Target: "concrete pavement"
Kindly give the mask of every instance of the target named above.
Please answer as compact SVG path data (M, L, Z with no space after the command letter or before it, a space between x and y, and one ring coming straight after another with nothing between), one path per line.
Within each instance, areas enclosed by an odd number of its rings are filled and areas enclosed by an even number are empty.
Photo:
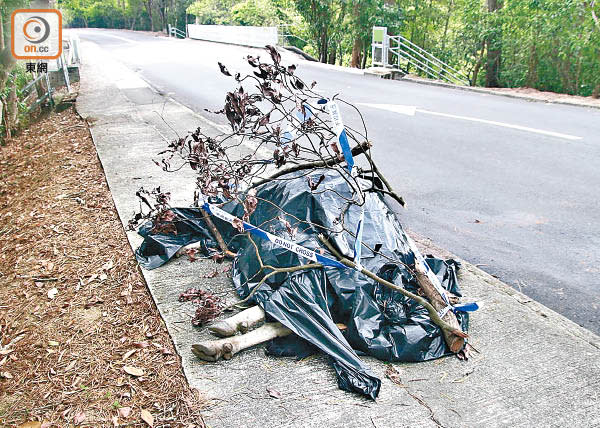
M405 387L395 385L383 376L387 365L372 358L365 359L383 382L379 400L372 402L338 389L333 372L324 358L317 357L298 362L288 359L266 357L260 347L244 352L230 361L208 364L196 360L190 352L190 345L208 336L206 332L191 327L192 304L177 302L179 292L196 285L217 292L232 290L230 280L223 275L208 279L202 277L214 269L211 262L189 262L183 259L173 261L161 268L143 273L183 362L185 374L191 386L199 389L207 399L206 422L212 427L396 427L463 427L600 426L600 338L466 262L460 278L466 299L486 302L484 308L473 314L471 325L472 344L481 352L466 363L452 357L420 364L395 364ZM81 75L81 88L77 103L78 112L91 123L91 131L121 220L126 224L138 205L134 193L142 185L148 189L158 184L172 193L174 205L190 203L193 189L189 187L192 174L166 174L150 160L164 147L164 141L201 126L209 132L213 125L164 94L160 94L95 44L87 42L81 45L85 54ZM131 245L135 249L141 240L135 233L127 232ZM420 240L429 250L442 255L448 255L425 240ZM281 399L270 398L267 388L281 392Z

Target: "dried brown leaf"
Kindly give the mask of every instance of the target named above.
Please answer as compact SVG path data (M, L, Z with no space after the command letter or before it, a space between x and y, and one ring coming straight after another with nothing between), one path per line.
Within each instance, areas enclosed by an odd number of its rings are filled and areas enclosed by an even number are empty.
M237 230L241 233L244 233L244 226L242 220L236 217L233 221L232 224L236 230Z
M125 372L133 376L138 377L143 376L145 373L143 369L137 367L131 366L124 366L123 369Z
M138 350L135 349L133 349L128 351L123 355L122 359L123 361L130 357L132 355Z
M131 413L132 410L131 407L122 407L118 409L119 416L123 418L128 418Z
M144 422L151 427L153 427L154 423L154 418L150 412L148 410L142 409L141 412L141 417Z
M74 416L73 421L75 425L77 425L81 424L86 418L86 416L84 412L79 412Z
M22 423L22 424L17 427L19 428L41 428L41 422L37 421L27 421L29 422Z

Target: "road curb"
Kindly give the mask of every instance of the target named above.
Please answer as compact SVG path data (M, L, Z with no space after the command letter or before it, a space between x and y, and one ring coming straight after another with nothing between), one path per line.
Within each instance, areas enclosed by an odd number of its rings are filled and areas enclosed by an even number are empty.
M404 77L398 80L401 81L406 81L414 83L432 86L444 87L448 88L481 93L523 100L548 104L556 104L573 106L578 107L590 108L600 110L600 106L572 102L565 100L545 100L526 95L509 93L483 88L463 86L443 82L421 79L417 79L408 77Z

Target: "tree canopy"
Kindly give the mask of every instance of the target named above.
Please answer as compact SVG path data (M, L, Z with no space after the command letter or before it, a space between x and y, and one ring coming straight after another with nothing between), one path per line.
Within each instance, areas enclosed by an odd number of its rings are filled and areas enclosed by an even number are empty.
M230 25L280 26L280 33L291 35L287 40L322 62L365 68L370 65L372 26L387 26L389 35L401 35L468 75L475 85L511 87L527 86L543 90L583 95L599 95L600 88L600 1L594 0L287 0L60 0L59 4L70 25L155 30L164 30L169 23L183 29L186 23ZM410 72L419 74L418 70L408 66Z

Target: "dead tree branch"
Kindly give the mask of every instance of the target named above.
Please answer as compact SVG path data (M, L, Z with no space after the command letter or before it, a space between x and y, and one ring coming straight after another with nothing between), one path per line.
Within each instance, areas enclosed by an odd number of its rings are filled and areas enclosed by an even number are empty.
M357 268L356 264L339 253L335 248L323 235L319 235L319 239L340 262L349 267L358 271L388 288L398 292L422 305L427 311L432 321L442 329L446 341L452 352L456 353L461 350L464 343L464 339L469 336L459 328L458 323L448 322L440 316L435 307L424 298L411 292L380 277L363 267ZM417 271L417 280L421 286L421 281ZM423 292L427 293L426 288ZM457 318L452 314L455 320Z

